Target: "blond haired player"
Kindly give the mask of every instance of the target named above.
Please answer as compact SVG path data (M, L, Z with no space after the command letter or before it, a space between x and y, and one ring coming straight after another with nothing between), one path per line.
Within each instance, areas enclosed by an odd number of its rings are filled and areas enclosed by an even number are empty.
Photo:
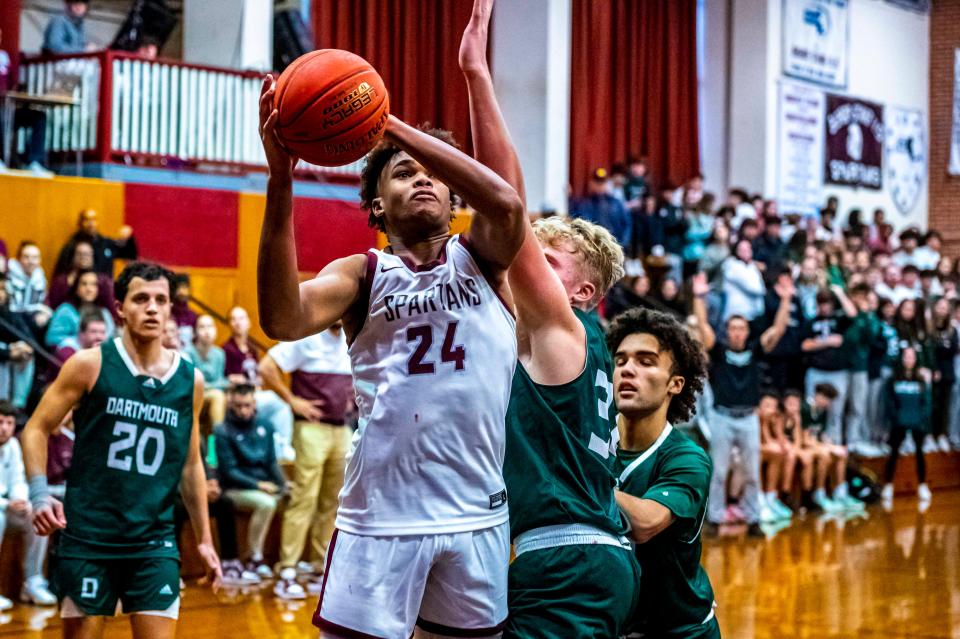
M514 376L507 419L507 453L503 472L511 502L511 531L516 553L509 577L509 617L504 637L570 638L618 637L636 605L639 572L614 495L616 443L611 441L616 411L613 402L612 363L600 324L593 311L607 290L623 275L623 253L609 231L585 221L550 218L528 228L523 245L509 272L509 281L518 312L519 365ZM460 61L468 86L476 158L500 173L523 195L523 180L517 157L497 105L486 59L486 43L492 0L477 0L461 45Z

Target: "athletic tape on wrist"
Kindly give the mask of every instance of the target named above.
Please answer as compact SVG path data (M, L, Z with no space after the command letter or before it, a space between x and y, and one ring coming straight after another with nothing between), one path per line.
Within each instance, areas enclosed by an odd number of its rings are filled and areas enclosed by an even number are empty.
M50 504L51 497L46 475L36 475L28 479L29 497L33 510L37 510Z

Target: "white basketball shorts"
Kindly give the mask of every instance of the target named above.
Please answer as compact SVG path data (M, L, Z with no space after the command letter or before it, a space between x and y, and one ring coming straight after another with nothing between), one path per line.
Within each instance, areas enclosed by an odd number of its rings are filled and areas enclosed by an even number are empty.
M416 625L428 632L455 637L486 637L501 632L507 617L507 576L510 550L509 523L504 523L495 527L481 530L447 534L385 537L355 535L336 529L330 544L322 590L313 621L316 626L335 635L384 639L409 639Z

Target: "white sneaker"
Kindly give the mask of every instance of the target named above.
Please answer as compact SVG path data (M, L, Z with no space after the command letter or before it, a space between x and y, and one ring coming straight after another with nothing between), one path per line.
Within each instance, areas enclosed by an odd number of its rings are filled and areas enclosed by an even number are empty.
M281 599L287 600L306 599L306 592L303 587L296 580L296 568L289 567L281 570L279 578L274 587L274 594Z
M52 178L55 174L51 171L42 165L38 162L32 162L27 166L27 170L34 175L38 177L45 177Z
M0 596L0 611L4 611L9 610L13 608L14 604L11 600L1 595Z
M922 449L925 454L934 453L938 451L938 447L937 443L932 436L929 435L924 438Z
M317 574L313 563L305 561L301 561L296 564L295 568L298 575L302 575L311 576Z
M4 161L0 158L0 173L4 173L7 172L8 168Z
M881 494L881 500L888 502L892 502L894 497L894 487L892 483L888 483L884 485Z
M318 595L322 592L324 581L323 575L318 575L310 579L307 583L307 591L312 594Z
M946 435L940 435L937 440L937 444L940 452L946 453L950 452L952 447L948 438Z
M759 518L761 523L767 524L768 523L772 523L780 519L781 519L773 509L769 505L764 504L760 509Z
M920 501L929 502L932 498L932 494L927 484L923 483L918 486L917 496Z
M907 438L903 443L901 447L901 453L905 455L912 455L916 453L916 447L914 442L912 438Z
M273 579L274 574L270 566L261 559L257 561L253 560L247 563L246 570L249 571L254 572L262 579Z
M834 498L834 501L841 505L844 510L857 512L865 510L865 503L848 494L838 498Z
M824 513L836 513L842 510L842 506L824 495L819 495L815 493L813 497L814 502L821 508Z
M20 598L22 602L42 606L52 606L57 604L57 599L49 589L47 581L41 576L35 576L26 580L21 590Z
M787 506L776 496L770 503L771 508L778 514L781 519L792 519L793 511Z
M222 566L223 572L223 584L230 586L236 586L255 585L261 583L261 578L254 572L245 569L241 562L236 559L224 561Z

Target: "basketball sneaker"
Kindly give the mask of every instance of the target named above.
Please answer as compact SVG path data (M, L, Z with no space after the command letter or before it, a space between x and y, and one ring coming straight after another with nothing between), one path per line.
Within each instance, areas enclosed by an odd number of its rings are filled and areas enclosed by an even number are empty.
M760 523L771 523L776 521L780 518L773 508L764 501L761 506L759 516Z
M14 604L11 600L1 595L0 596L0 611L4 611L9 610L13 608Z
M311 594L320 595L323 589L324 579L323 573L322 574L314 575L308 580L307 585L307 591Z
M892 483L886 483L881 492L881 499L885 502L892 502L894 497L894 488Z
M245 569L242 563L236 559L224 561L222 565L223 575L223 583L228 586L236 586L255 585L261 583L261 578L256 572Z
M821 490L816 490L813 496L814 502L826 513L836 513L843 509L841 505L826 496L825 491Z
M246 570L255 573L262 579L268 580L273 578L274 574L270 566L262 560L252 560L247 563Z
M292 567L288 567L281 570L277 581L274 587L274 593L278 598L286 600L306 599L306 592L301 584L296 581L296 569Z
M925 502L930 502L932 499L932 494L927 484L923 483L918 486L917 496L919 500Z
M769 505L781 519L792 519L793 511L778 498L780 497L775 497L769 500Z
M57 599L49 589L47 581L41 576L37 575L27 579L23 585L20 596L22 602L42 606L53 606L57 604Z
M946 453L950 452L952 448L949 440L946 435L940 435L937 440L937 444L940 452Z

